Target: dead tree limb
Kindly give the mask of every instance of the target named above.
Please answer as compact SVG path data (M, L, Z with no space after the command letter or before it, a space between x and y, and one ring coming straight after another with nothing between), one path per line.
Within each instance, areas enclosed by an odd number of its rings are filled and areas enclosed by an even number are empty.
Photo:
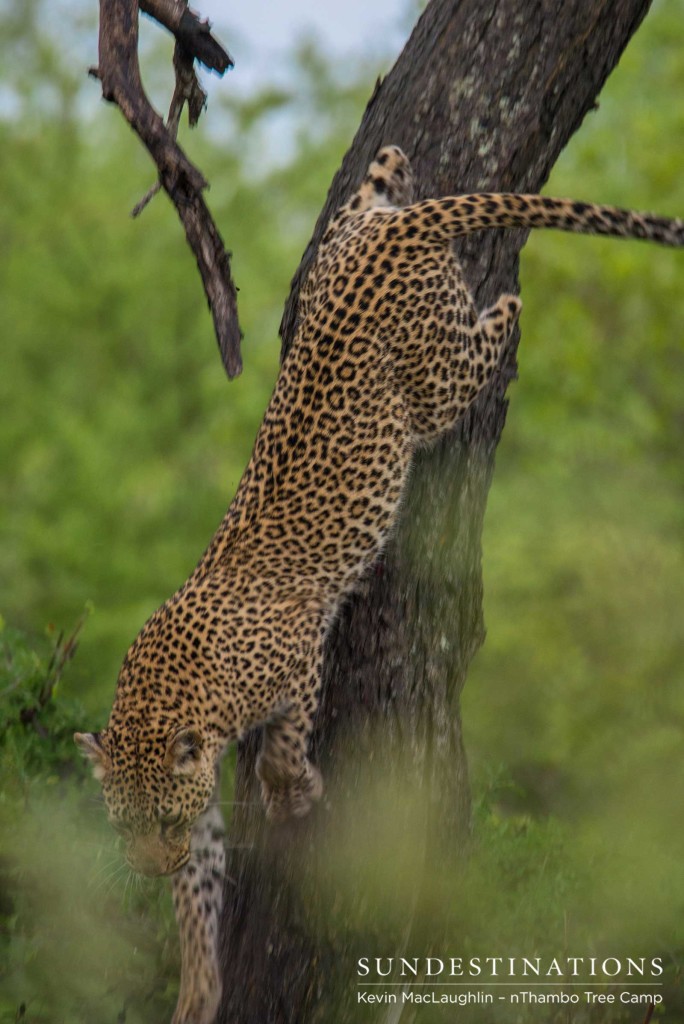
M241 371L240 343L241 335L238 319L236 290L230 273L230 257L202 195L207 183L200 171L191 163L162 119L153 108L142 86L138 57L138 0L100 0L99 66L91 72L101 80L103 97L116 104L148 150L157 168L161 184L174 204L197 262L211 312L222 359L229 377L236 377ZM160 19L164 9L176 10L179 4L154 0L151 5L159 8Z
M203 89L196 74L193 55L177 34L173 57L175 84L166 121L166 126L172 138L177 139L183 107L187 104L189 125L195 127L206 104L207 94ZM132 217L137 217L160 190L161 184L159 178L132 210ZM170 0L163 5L164 9L161 13L166 13L166 7L171 4L176 14L176 7L186 7L186 0Z
M232 56L211 33L211 27L209 21L202 21L197 14L190 10L184 0L140 0L140 10L152 17L170 31L193 59L197 60L209 69L221 75L234 66Z
M273 829L265 825L255 786L254 758L259 736L241 745L228 871L235 883L226 886L223 931L223 998L219 1024L348 1024L364 1018L356 1002L356 956L418 955L449 932L448 901L431 905L421 921L413 912L415 890L446 863L450 869L469 829L469 789L458 702L470 661L483 640L481 538L486 499L507 408L506 389L518 371L514 345L495 378L447 440L418 459L399 528L378 571L348 603L328 640L323 692L313 750L329 787L322 807L300 824ZM565 144L595 104L598 93L648 9L648 0L571 0L563 4L522 0L431 0L391 73L378 85L331 189L293 284L282 324L283 349L293 342L298 290L331 212L350 195L380 144L396 143L406 151L416 170L419 198L483 190L539 191ZM374 896L359 878L354 894L333 890L323 882L336 840L354 820L359 795L372 777L390 781L408 757L412 782L421 788L425 813L423 868L396 897L405 917L392 931L382 923L362 929L356 909ZM504 292L517 291L518 255L526 236L520 231L463 238L457 250L480 309ZM389 869L399 850L377 836L377 862ZM402 798L392 800L392 816L403 815Z

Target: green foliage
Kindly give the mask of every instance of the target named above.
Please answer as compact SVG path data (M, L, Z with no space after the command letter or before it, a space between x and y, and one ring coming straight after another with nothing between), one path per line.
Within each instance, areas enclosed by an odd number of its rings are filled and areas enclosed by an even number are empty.
M680 253L590 239L559 238L540 232L529 240L521 263L523 309L519 381L514 388L488 506L483 543L487 639L472 668L464 696L465 736L476 780L485 781L496 764L513 786L498 804L501 821L532 817L533 829L561 829L563 858L524 855L526 866L543 863L571 883L566 899L533 888L521 902L532 922L545 922L548 903L563 909L565 930L603 948L668 950L667 1009L675 1015L682 1012L681 965L684 876L681 865L684 758L681 742L684 580L682 520L682 263ZM684 7L679 3L655 5L602 94L600 111L592 114L558 163L545 191L682 215L684 191L673 140L682 136L682 109L668 100L684 88L684 60L669 36Z
M521 958L541 959L540 981L554 958L566 969L565 981L580 980L588 990L590 957L600 965L608 958L662 958L661 989L668 1015L678 1020L684 1011L678 951L684 942L681 896L683 873L676 851L681 848L681 832L669 841L667 809L656 799L651 810L644 809L638 795L634 822L625 818L613 834L589 814L585 820L535 814L527 810L527 793L501 769L476 783L471 845L462 860L454 857L453 845L443 848L433 829L429 858L426 857L426 834L441 808L430 808L409 752L404 764L400 753L392 749L393 778L365 779L348 803L332 795L335 811L323 858L323 899L319 890L308 901L321 907L324 927L364 957L383 958L383 973L394 984L405 983L395 959L394 973L385 958L500 959L498 981L508 981L508 957L516 959L514 991L524 990ZM434 1023L520 1024L521 1021L547 1021L549 1024L617 1024L635 1020L632 1010L619 1001L622 987L608 985L600 991L614 993L616 1003L590 1007L583 999L569 1017L567 1007L523 1009L505 999L486 1006L421 1006L419 1019ZM568 977L566 958L584 958L576 980ZM471 979L466 968L464 989L476 990L490 971ZM574 991L551 976L555 984L547 991ZM301 881L306 893L311 883L308 867ZM453 993L453 989L436 986L435 991ZM375 1019L359 1011L359 1021Z
M0 758L19 782L28 781L38 777L55 781L74 771L73 733L83 720L84 708L78 700L61 697L59 683L63 670L76 651L77 639L82 623L78 624L69 637L57 636L47 663L18 631L7 628L0 618Z
M572 809L608 803L646 777L664 792L682 771L681 756L671 742L672 724L682 716L681 669L684 654L682 546L681 380L684 367L681 330L681 254L634 244L608 246L604 240L558 238L540 233L526 246L521 273L524 303L519 383L515 386L488 507L484 541L488 637L469 681L464 701L470 744L478 763L488 761L493 748L527 788L538 809ZM682 132L681 110L663 99L684 85L684 60L669 43L668 28L683 10L681 3L656 6L603 92L600 111L592 116L558 163L547 190L555 194L572 194L675 213L684 209L684 189L670 141Z
M118 855L99 800L89 797L85 766L75 756L72 735L85 716L81 703L62 696L58 680L74 652L79 627L67 638L57 636L48 655L35 649L21 633L2 627L0 641L0 1022L21 1020L49 1024L77 1020L106 1024L125 1011L125 1020L142 1023L168 1016L178 970L169 897L162 885L138 880L130 890L131 877Z

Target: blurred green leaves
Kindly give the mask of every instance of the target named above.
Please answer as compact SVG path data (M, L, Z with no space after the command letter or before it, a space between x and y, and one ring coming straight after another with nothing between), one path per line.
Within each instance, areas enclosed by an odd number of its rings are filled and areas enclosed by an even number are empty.
M58 690L62 673L76 651L78 637L83 621L78 623L69 636L60 635L52 638L52 648L48 659L42 657L18 631L8 628L0 619L0 754L3 763L13 778L13 788L28 784L38 776L52 783L74 772L73 734L85 714L82 704L72 698L64 698Z
M566 900L555 901L567 918L564 927L604 946L668 951L668 1012L681 1013L681 963L684 880L682 869L684 774L684 655L683 440L684 318L682 253L632 244L610 246L603 240L561 238L538 232L524 250L521 271L523 311L519 382L515 384L489 499L483 542L487 639L472 668L464 696L464 723L477 786L485 786L496 765L511 787L495 804L504 821L532 815L532 829L561 829L563 855L555 877L572 879ZM545 191L675 214L684 212L684 189L674 140L682 138L682 107L670 100L684 88L684 61L668 34L684 13L682 4L656 4L602 93L600 110L590 116L559 162ZM539 898L532 896L533 917L544 920Z
M169 895L162 884L132 879L118 852L100 802L83 783L90 773L82 759L74 755L73 732L84 724L85 711L81 703L60 693L59 679L76 646L78 627L68 636L53 636L37 649L21 634L2 625L0 637L0 1022L22 1019L49 1024L76 1019L95 1024L107 1024L124 1011L127 1022L143 1022L164 1017L173 998L177 963Z

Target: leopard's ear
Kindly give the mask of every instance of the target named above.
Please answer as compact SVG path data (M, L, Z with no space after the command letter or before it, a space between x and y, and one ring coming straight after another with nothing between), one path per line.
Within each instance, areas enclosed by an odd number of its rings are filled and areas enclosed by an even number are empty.
M168 741L163 765L177 775L191 776L196 772L200 764L204 743L201 730L191 727L184 727L172 734Z
M109 757L102 743L101 733L74 733L74 741L81 751L91 762L94 776L96 780L101 782L110 766Z

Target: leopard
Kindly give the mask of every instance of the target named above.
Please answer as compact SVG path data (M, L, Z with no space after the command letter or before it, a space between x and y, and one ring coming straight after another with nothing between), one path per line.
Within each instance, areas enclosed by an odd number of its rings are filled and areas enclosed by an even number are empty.
M395 526L414 455L453 428L494 376L517 325L522 306L518 295L506 294L479 312L452 247L452 239L486 229L539 228L649 240L669 246L684 245L683 221L585 202L516 193L479 193L415 201L412 168L401 148L390 144L376 153L359 187L330 220L300 293L295 338L284 358L248 464L229 509L189 579L149 618L123 660L109 722L102 731L74 735L101 783L109 820L124 838L129 867L146 875L171 875L181 948L181 985L173 1024L212 1024L222 994L216 950L226 859L217 789L218 765L226 748L258 725L263 733L256 769L266 816L275 822L305 816L324 792L320 771L310 760L308 747L319 699L326 637L344 600L376 563Z

